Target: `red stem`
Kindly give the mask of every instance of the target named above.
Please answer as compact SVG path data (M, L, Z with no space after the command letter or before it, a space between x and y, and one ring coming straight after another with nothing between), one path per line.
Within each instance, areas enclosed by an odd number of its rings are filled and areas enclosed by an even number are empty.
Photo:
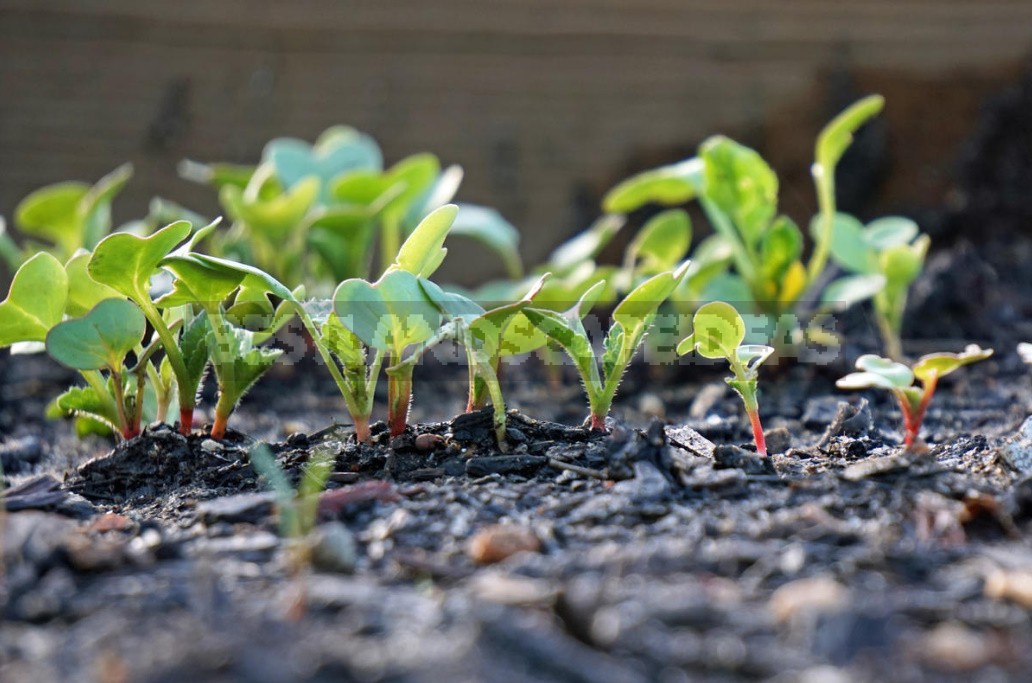
M354 426L356 438L359 443L371 443L371 433L369 423L369 417L363 418L354 418Z
M180 433L185 436L188 436L192 430L194 412L193 408L180 408Z
M605 416L592 413L590 417L590 429L593 431L604 432L606 431L605 422Z
M768 457L767 448L763 429L758 410L756 411L747 411L749 417L758 454L762 457Z
M228 422L228 416L224 416L216 412L215 418L210 435L212 439L220 440L224 438L226 433Z
M919 433L928 407L936 389L938 377L934 375L925 382L922 398L916 409L912 409L905 396L901 394L899 400L904 422L904 447L909 448L919 441Z

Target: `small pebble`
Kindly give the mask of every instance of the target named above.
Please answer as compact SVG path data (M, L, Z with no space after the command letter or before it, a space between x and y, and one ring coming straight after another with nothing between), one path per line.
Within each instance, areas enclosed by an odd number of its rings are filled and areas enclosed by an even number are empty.
M438 447L444 444L444 438L439 435L430 433L424 433L419 435L415 439L415 446L417 450L425 452L434 450Z
M784 623L793 620L796 616L807 612L822 613L839 611L849 603L849 590L831 578L818 576L796 580L782 586L773 592L768 604L769 610L777 622Z
M664 418L666 414L664 402L658 396L652 393L643 393L639 399L638 409L642 413L648 416L659 418Z
M540 541L534 533L528 529L511 525L503 525L499 524L486 527L477 533L470 541L468 548L468 554L473 561L478 564L491 564L500 562L519 552L539 552L541 547Z

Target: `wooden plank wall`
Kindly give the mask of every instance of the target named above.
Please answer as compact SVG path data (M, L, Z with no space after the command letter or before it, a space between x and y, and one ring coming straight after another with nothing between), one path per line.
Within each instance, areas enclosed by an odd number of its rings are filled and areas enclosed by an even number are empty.
M815 129L828 113L827 75L850 73L860 89L895 84L901 99L916 91L908 108L911 134L922 135L921 119L963 135L983 93L1001 85L1032 44L1032 3L1028 0L770 0L180 0L172 3L129 0L0 0L0 212L9 216L19 198L41 184L69 178L92 179L128 159L139 171L117 212L125 218L143 210L150 195L163 194L214 212L211 194L176 179L175 164L181 159L253 161L267 138L287 134L310 138L332 123L348 123L376 135L390 159L427 149L467 168L463 199L497 205L528 234L525 251L532 261L585 220L604 185L632 167L691 148L710 131L730 131L760 139L775 133L800 142L784 156L804 164ZM942 111L942 95L960 84L971 94L956 111ZM925 100L919 85L936 83Z

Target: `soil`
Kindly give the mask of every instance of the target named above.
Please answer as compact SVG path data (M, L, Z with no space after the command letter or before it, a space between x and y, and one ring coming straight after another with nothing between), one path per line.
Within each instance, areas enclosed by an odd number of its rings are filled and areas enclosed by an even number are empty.
M1017 341L1032 340L1031 242L1001 236L976 245L962 241L933 255L911 298L907 350L915 354L978 342L996 347L996 357L944 379L925 421L926 454L902 452L897 407L877 392L844 395L832 385L859 353L876 349L871 323L861 310L840 319L846 346L825 364L787 364L769 370L760 385L770 458L757 457L738 401L713 367L635 365L621 389L607 435L586 432L582 392L567 367L558 381L533 363L506 369L504 386L511 405L506 453L493 445L490 415L482 411L435 423L462 410L464 383L454 367L418 368L412 430L393 440L376 424L374 445L356 445L335 389L315 367L283 364L248 397L231 423L238 430L221 442L156 425L116 448L102 438L75 439L69 423L41 421L44 405L70 377L43 358L0 356L0 457L4 466L0 670L3 683L238 681L530 682L833 681L1027 681L1032 670L1032 426L1032 379L1013 351ZM307 545L279 536L276 500L249 465L250 450L264 442L295 482L313 452L330 453L335 464Z

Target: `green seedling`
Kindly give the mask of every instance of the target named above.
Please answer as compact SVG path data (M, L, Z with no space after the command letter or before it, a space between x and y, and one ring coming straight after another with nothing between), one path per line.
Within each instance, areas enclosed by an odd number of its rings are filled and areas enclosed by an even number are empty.
M521 300L488 310L463 295L446 292L425 278L420 283L427 297L437 306L448 322L437 336L442 339L449 338L461 344L466 353L469 384L467 412L482 409L490 402L493 406L493 420L496 438L500 448L505 448L506 409L498 374L501 357L525 350L507 343L506 334L512 324L541 290L549 276L545 274ZM423 349L430 347L428 342Z
M605 283L597 283L582 296L576 305L564 314L537 308L526 308L522 312L538 330L567 353L576 367L584 385L590 408L590 430L605 431L605 418L608 414L623 374L652 324L658 309L675 290L687 272L688 263L675 270L655 275L631 291L615 308L612 315L613 321L605 338L603 354L598 358L581 320L596 302L605 287Z
M0 348L11 347L14 352L46 350L59 362L79 370L87 383L87 387L73 387L53 401L47 412L48 416L74 415L79 433L114 431L126 439L136 434L144 413L145 382L141 378L150 366L149 357L139 345L139 339L127 348L115 341L126 340L117 324L123 323L135 330L138 323L139 310L116 292L93 281L86 271L87 252L77 253L64 267L52 254L41 252L30 258L16 272L8 297L0 306ZM131 350L136 352L137 362L134 368L124 367L124 356ZM107 351L113 354L99 362L100 354ZM106 380L101 370L109 371ZM62 322L67 315L74 319Z
M683 355L693 351L706 358L727 360L734 375L725 380L741 398L751 425L757 451L762 458L767 456L766 442L759 413L757 390L759 366L775 351L771 346L745 344L746 326L741 316L733 306L723 302L710 302L700 307L693 317L693 334L681 342L677 348L678 355Z
M307 568L311 566L314 544L312 538L318 519L319 497L324 491L333 467L334 459L330 452L319 450L314 452L305 466L296 489L292 486L286 474L266 445L262 444L249 452L250 465L258 475L264 478L275 495L280 535L288 542L288 569L297 581L301 580ZM290 606L289 613L295 618L300 618L305 608L303 591L299 585L296 598Z
M215 439L224 439L229 418L243 396L274 363L283 351L258 346L258 342L263 335L234 325L228 320L224 302L234 295L239 299L246 274L240 272L211 266L190 254L168 256L160 262L160 266L175 277L172 291L157 301L156 305L163 308L186 305L198 305L204 312L192 321L188 335L184 334L180 345L181 349L190 349L191 354L184 353L184 361L192 374L199 367L202 373L206 359L210 358L215 371L219 392L211 435ZM203 333L207 351L195 344ZM276 324L285 323L289 316L277 316ZM182 340L189 340L186 346Z
M876 220L865 226L851 216L844 214L836 215L830 250L831 259L847 272L854 273L832 281L823 292L822 298L827 308L841 308L839 301L849 302L871 297L876 318L887 356L899 360L903 355L900 334L909 288L921 272L930 241L927 235L919 234L919 228L912 220L899 217L887 217ZM812 225L815 230L821 226L816 220Z
M392 265L403 240L427 214L451 200L462 179L462 169L454 165L444 169L433 154L414 154L385 169L380 149L370 137L347 127L334 127L322 134L314 145L286 137L267 143L260 165L253 167L184 163L180 170L185 177L217 186L223 208L233 220L232 230L213 237L211 247L215 255L228 256L254 265L283 281L305 281L313 291L321 291L318 283L355 278L372 279L372 254L378 243L382 273ZM468 236L498 253L512 278L523 274L517 251L518 232L496 212L484 207L464 205L452 234Z
M855 363L859 371L840 378L835 385L842 389L856 389L879 388L891 391L900 405L904 427L904 445L909 450L920 450L924 445L919 436L920 429L926 412L940 379L963 366L986 359L993 354L993 349L983 349L975 345L968 345L962 353L935 353L923 356L910 366L871 354L862 355ZM915 379L921 383L920 387L914 385Z
M677 298L707 301L724 300L748 305L751 313L763 315L777 327L774 336L778 341L788 335L786 313L796 311L803 294L820 284L834 231L834 172L855 131L883 107L882 97L872 96L857 102L829 123L819 136L815 152L814 177L817 184L821 210L815 235L815 246L808 263L804 263L803 233L789 217L777 214L778 178L757 152L720 135L705 140L695 158L642 173L614 187L602 203L606 212L624 214L651 203L672 207L697 198L716 233L701 244L692 256L693 266ZM840 291L842 297L850 291Z
M13 271L28 257L41 251L46 251L62 261L68 260L78 249L91 249L112 230L111 203L132 175L132 166L126 163L102 178L92 186L81 182L64 182L44 187L30 194L15 209L14 222L24 237L22 247L18 247L0 227L0 253Z
M103 300L83 317L67 320L54 326L46 336L46 349L49 355L65 366L78 370L87 381L88 387L68 391L56 403L63 410L91 418L115 429L123 438L128 439L139 434L144 404L144 382L141 373L127 373L126 357L142 344L146 330L146 319L138 307L129 301L120 298ZM108 379L104 380L99 371L106 371Z
M395 262L382 277L373 283L357 278L346 280L339 285L333 297L335 317L363 344L388 360L388 423L391 436L401 435L406 428L411 401L414 360L422 354L421 347L435 337L442 320L441 312L426 295L420 283L420 278L427 278L439 267L448 251L442 246L459 210L455 205L446 205L428 215L400 248Z
M124 233L110 235L98 244L87 266L88 273L95 282L107 286L134 302L140 309L156 333L176 381L180 415L180 432L188 435L192 428L193 416L200 377L187 364L187 351L182 348L171 326L150 296L151 277L157 272L162 261L179 245L190 237L192 227L185 220L170 224L146 238Z

